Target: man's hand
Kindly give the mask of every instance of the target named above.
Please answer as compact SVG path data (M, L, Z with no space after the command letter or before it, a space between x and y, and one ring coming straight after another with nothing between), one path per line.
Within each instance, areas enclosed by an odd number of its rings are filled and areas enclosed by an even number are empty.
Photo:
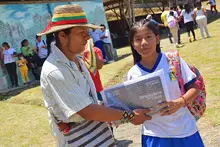
M152 117L147 115L147 114L152 113L152 109L136 109L133 111L135 115L133 120L131 122L132 124L137 125L143 124L146 120L151 120L152 118Z
M185 103L184 99L180 98L177 99L169 102L166 102L159 104L159 107L162 108L163 108L163 109L159 111L160 115L162 116L166 116L170 115L174 113L178 110L185 105Z

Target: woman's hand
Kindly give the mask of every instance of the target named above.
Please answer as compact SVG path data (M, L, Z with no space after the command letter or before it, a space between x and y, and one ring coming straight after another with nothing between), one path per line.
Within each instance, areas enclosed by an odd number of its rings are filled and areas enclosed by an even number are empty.
M137 125L143 124L146 120L151 120L152 118L153 117L146 115L152 113L152 109L136 109L132 112L135 114L134 118L131 122L132 124Z
M41 47L41 48L45 48L46 50L46 46L44 45L42 46Z
M162 116L166 116L170 115L174 113L178 110L185 105L185 102L183 98L178 98L178 99L168 102L166 102L159 104L159 107L162 108L163 108L163 109L159 111L160 115Z

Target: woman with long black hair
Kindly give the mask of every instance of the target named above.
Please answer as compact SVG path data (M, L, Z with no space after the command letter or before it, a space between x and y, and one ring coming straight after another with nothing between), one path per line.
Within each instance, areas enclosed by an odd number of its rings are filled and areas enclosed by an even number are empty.
M15 57L17 57L17 54L15 49L10 47L10 45L6 42L5 41L2 45L3 49L4 49L2 57L3 57L4 63L9 76L11 82L11 86L12 88L14 87L18 87L18 79L16 69L16 62Z
M27 64L29 69L31 69L32 73L37 81L40 80L40 75L39 77L36 61L34 59L34 54L36 54L35 51L36 53L36 49L30 47L29 44L28 40L26 39L24 39L21 43L21 51L25 59L27 60L28 64Z
M129 35L130 37L131 50L133 55L134 62L134 66L130 69L127 75L127 80L133 80L143 76L147 75L163 70L165 78L163 80L167 84L169 96L166 101L158 105L161 109L157 114L153 115L151 120L147 120L143 123L142 128L142 147L190 147L194 146L199 147L204 147L204 145L197 128L196 121L188 109L185 105L186 105L194 100L198 94L197 88L195 84L195 79L196 75L190 70L186 62L181 58L180 59L181 68L183 79L187 92L182 96L178 83L176 79L171 77L170 75L172 71L168 62L166 54L160 51L157 45L160 40L159 33L154 23L148 20L141 20L134 23L131 27Z
M184 7L184 8L181 13L180 17L181 18L179 19L184 18L184 23L188 33L188 36L189 42L192 42L190 35L190 31L192 34L195 42L196 40L196 38L194 30L194 13L191 9L190 5L189 4L185 4Z

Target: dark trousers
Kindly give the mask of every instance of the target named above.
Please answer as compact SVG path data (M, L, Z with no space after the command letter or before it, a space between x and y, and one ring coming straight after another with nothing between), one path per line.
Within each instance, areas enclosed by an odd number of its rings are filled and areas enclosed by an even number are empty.
M182 43L181 42L181 38L180 34L181 34L180 28L178 28L178 44Z
M185 23L185 27L186 27L188 33L188 37L190 37L190 31L193 35L194 39L196 39L194 29L194 22L192 21Z
M167 27L166 26L166 30L168 34L168 37L170 41L170 43L173 43L172 39L172 35L169 28Z
M106 59L106 55L103 45L103 41L101 40L95 42L95 47L99 48L102 52L103 58L104 59Z
M14 86L18 86L18 79L16 71L16 62L11 63L5 64L6 69L9 75L12 86L13 87Z
M47 58L41 58L40 61L40 67L42 67Z
M107 57L109 61L110 61L114 59L112 46L111 45L110 43L103 43L103 47L105 51Z
M33 58L29 56L25 56L26 61L27 59L28 64L27 64L29 69L31 69L33 76L34 74L35 80L40 80L40 75L38 74L37 67L36 63L31 59Z

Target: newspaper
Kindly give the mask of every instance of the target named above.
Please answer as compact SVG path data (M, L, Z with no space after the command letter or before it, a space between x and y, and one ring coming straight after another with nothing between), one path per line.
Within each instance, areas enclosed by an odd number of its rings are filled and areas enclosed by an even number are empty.
M127 81L123 83L114 86L106 89L102 91L102 94L105 105L114 108L124 110L133 110L137 108L153 108L153 112L151 115L155 114L156 113L160 110L158 106L158 104L164 102L169 96L169 95L163 70L160 70L153 73L138 78L133 80Z

